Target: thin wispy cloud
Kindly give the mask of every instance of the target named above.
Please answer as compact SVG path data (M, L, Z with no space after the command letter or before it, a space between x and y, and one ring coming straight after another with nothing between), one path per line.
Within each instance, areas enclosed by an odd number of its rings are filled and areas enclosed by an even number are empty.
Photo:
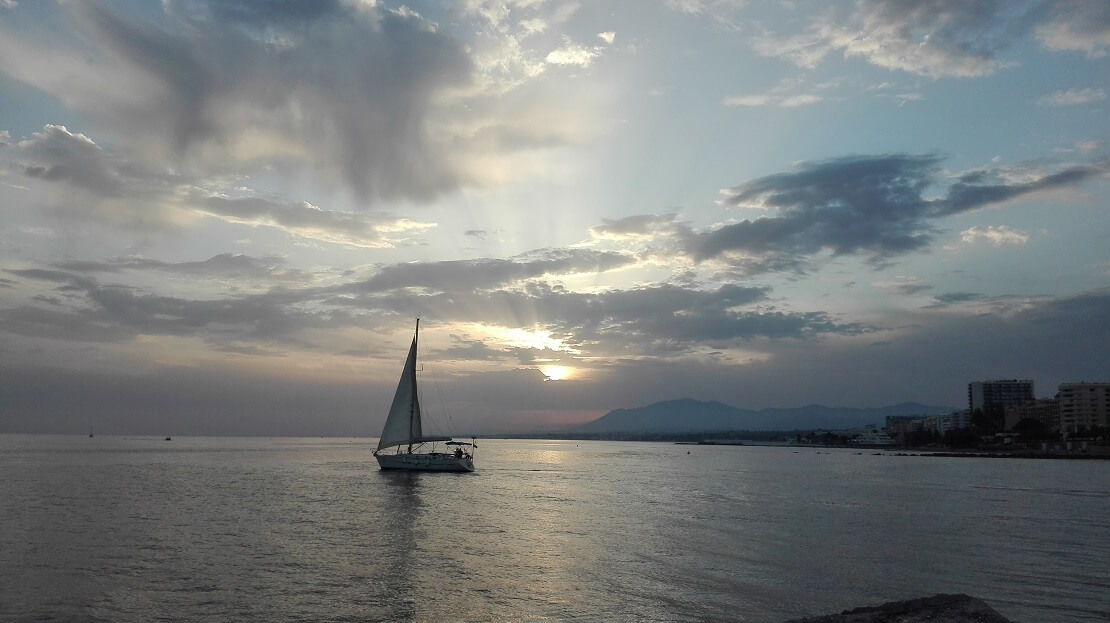
M825 100L824 96L818 94L817 91L824 91L834 87L835 83L820 84L813 87L808 86L803 79L784 79L764 93L756 94L730 96L723 99L722 104L727 107L758 107L771 106L785 108L795 108L812 105ZM804 90L811 91L799 93Z
M1037 100L1037 105L1054 107L1082 105L1106 100L1107 96L1106 92L1102 89L1088 88L1054 92L1053 94L1042 97Z
M1057 52L1080 52L1090 59L1104 58L1110 48L1110 9L1105 2L1083 0L1059 0L1049 3L1051 16L1048 21L1036 27L1036 38L1046 49Z
M1007 226L978 226L970 228L961 232L961 240L966 244L974 244L979 241L985 241L998 247L1005 244L1014 245L1023 245L1029 241L1029 234L1014 230Z
M934 289L932 285L923 282L921 278L914 276L903 276L891 281L882 281L872 284L876 287L898 295L909 296Z
M933 78L971 78L989 75L1014 63L1006 57L1007 49L1014 40L1034 29L1039 42L1050 51L1082 51L1090 58L1101 58L1110 44L1110 13L1102 3L1083 0L959 3L937 0L909 2L878 0L861 0L848 12L837 5L831 5L809 19L809 24L803 33L785 34L766 31L753 39L753 49L762 55L781 58L812 70L836 52L848 58L860 58L875 66Z

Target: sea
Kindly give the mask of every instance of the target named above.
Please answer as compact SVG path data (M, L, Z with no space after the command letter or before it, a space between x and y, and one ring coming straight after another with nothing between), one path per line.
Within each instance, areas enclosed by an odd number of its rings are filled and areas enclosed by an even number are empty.
M0 435L0 621L210 622L389 621L743 621L774 622L939 593L965 593L982 599L1013 622L1110 621L1110 462L904 456L892 452L813 448L681 445L643 442L478 440L476 473L382 473L371 456L374 439L89 437Z

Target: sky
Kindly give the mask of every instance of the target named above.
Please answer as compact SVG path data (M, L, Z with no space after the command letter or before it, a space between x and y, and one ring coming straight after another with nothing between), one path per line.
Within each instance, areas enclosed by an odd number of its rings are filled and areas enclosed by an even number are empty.
M0 432L377 436L419 316L425 431L459 435L541 430L597 418L610 410L689 396L752 409L808 405L875 407L907 401L961 408L971 380L1032 378L1037 396L1052 396L1061 382L1110 381L1110 4L1102 0L581 0L284 0L0 1Z

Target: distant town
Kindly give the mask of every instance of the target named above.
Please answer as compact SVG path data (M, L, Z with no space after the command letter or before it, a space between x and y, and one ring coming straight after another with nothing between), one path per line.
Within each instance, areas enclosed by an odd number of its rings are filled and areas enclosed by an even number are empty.
M670 412L677 418L694 421L694 416L679 411L693 403L705 410L721 411L733 408L717 403L701 403L687 399L652 405L636 410L615 410L601 420L618 414L624 424L619 430L585 430L516 435L510 437L666 441L715 445L781 445L927 449L934 452L948 450L965 453L976 450L1002 456L1049 456L1110 458L1110 382L1072 382L1060 384L1057 393L1052 398L1035 398L1033 380L998 379L968 383L968 408L944 413L897 414L879 415L884 421L847 429L820 428L808 429L754 430L744 426L743 410L733 410L741 415L729 418L736 426L726 425L720 416L699 430L652 430L650 417Z
M882 432L893 444L922 445L941 443L952 447L1022 443L1065 449L1084 448L1106 440L1110 420L1110 383L1096 382L1075 382L1059 384L1057 394L1050 398L1035 398L1032 380L1003 379L971 382L968 386L968 409L941 416L887 416ZM870 441L869 437L860 435L863 440Z

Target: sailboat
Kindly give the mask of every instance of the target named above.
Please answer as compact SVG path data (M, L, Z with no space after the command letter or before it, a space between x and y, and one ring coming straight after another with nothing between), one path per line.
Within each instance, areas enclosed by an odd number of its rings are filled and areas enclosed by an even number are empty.
M419 319L417 319L415 332L393 401L383 428L377 448L373 453L382 470L444 471L461 472L474 472L473 451L476 447L475 443L455 442L451 437L435 436L425 436L422 431L421 412L417 389L417 351L419 331ZM455 448L453 452L435 452L435 442L442 442ZM429 452L420 451L423 444L433 444Z

